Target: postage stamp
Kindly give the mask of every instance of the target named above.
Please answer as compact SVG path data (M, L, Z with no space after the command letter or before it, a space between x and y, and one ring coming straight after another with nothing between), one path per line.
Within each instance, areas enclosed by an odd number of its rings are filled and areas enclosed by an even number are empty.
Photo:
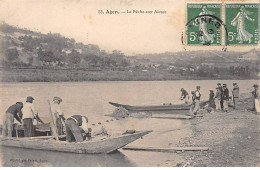
M257 45L259 41L259 27L258 22L259 4L253 3L255 4L249 3L229 3L225 4L225 23L227 27L228 32L228 36L224 37L227 45L227 40L229 45Z
M221 45L221 13L221 4L219 3L206 3L208 4L202 3L187 3L187 33L186 31L187 37L187 45Z

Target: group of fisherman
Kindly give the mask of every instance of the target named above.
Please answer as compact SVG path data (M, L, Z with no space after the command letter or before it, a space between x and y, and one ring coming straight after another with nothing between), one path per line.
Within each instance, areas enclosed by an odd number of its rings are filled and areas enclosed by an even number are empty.
M51 111L52 127L52 132L58 135L64 135L64 128L66 132L66 140L69 142L82 142L87 137L91 136L91 128L88 128L88 117L79 115L74 115L66 119L62 110L60 107L62 100L60 97L55 96L51 105ZM34 119L41 121L35 108L33 103L34 99L32 96L28 96L24 105L22 102L17 102L13 105L8 108L5 114L3 124L2 131L2 135L6 137L12 137L12 133L14 128L14 118L23 125L24 131L24 137L34 137L34 128L33 123ZM229 96L229 90L226 84L221 85L221 83L218 83L216 89L216 94L211 88L209 95L209 108L212 108L212 112L213 110L228 112L228 103L231 98L233 102L233 108L236 109L238 103L239 97L239 87L237 83L233 83L232 96ZM196 115L200 108L200 101L201 97L200 86L197 86L195 91L191 91L191 95L192 103L190 110L190 115ZM253 84L254 90L251 92L253 97L253 111L259 112L259 97L258 84ZM183 88L181 88L181 95L180 99L185 101L186 105L188 103L190 98L188 92Z
M69 142L82 142L86 137L90 136L91 129L88 126L88 117L79 115L74 115L66 119L60 105L63 100L59 97L55 96L51 105L52 118L52 132L58 135L64 135L64 128L66 131L66 140ZM5 137L11 137L14 129L14 118L23 125L24 131L24 137L34 137L34 128L33 123L34 119L41 121L39 118L38 113L35 108L33 102L35 98L28 96L25 103L19 102L9 107L6 112L4 117L2 131L2 135Z
M232 100L233 104L233 108L236 109L238 103L239 97L239 87L237 83L233 83L233 89L231 90L232 94L230 97L229 92L229 90L227 86L227 84L224 84L218 83L216 89L216 93L213 92L215 91L211 89L209 95L209 102L208 106L214 111L214 110L219 111L229 112L229 105L228 107L229 100ZM197 86L195 91L191 91L192 99L192 103L190 111L191 116L192 115L196 115L196 114L200 108L200 101L201 95L200 90L200 86ZM252 93L253 101L253 106L252 111L254 111L259 112L258 107L259 109L259 97L258 86L259 85L255 84L253 86L254 90L250 93ZM189 93L183 88L181 88L181 95L180 99L185 101L186 105L189 101Z

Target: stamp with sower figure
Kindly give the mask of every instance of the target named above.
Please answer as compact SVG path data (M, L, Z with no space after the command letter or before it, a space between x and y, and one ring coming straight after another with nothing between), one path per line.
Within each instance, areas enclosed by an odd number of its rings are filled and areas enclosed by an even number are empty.
M225 39L226 43L228 42L229 45L257 45L259 41L259 37L258 16L259 16L258 12L259 4L245 3L226 3L225 6L225 23L227 27L228 33L228 34Z
M187 25L186 23L187 29L186 34L187 40L186 38L187 45L221 45L221 31L223 23L221 19L221 4L219 3L187 3Z

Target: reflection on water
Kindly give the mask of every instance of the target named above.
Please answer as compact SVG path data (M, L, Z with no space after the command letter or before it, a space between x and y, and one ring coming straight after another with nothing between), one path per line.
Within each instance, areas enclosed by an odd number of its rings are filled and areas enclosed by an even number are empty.
M114 166L118 167L127 166L135 166L135 164L130 161L124 154L118 151L110 154L79 154L58 152L46 151L35 150L16 148L6 147L2 146L0 149L2 154L1 155L2 166L10 167L11 166L21 166L25 167L30 166L48 166L71 167L73 166L80 167L88 166L93 167L102 167L107 166L109 167Z

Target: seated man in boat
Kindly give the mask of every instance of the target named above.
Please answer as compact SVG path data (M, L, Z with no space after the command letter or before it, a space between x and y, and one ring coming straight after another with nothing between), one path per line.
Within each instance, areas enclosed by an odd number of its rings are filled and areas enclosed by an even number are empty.
M88 118L85 116L77 115L73 115L75 116L72 116L65 121L66 131L66 140L69 142L80 142L84 141L84 137L83 134L88 134L90 133L88 127L87 122L88 124Z
M22 123L22 115L23 117L21 110L23 107L23 103L21 102L17 102L17 103L9 107L6 112L4 118L2 131L2 135L5 137L12 137L13 126L14 122L14 117L18 122Z
M189 95L187 91L183 88L181 88L181 95L180 100L185 100L185 104L187 104L189 99Z
M38 113L35 108L33 104L33 102L34 98L30 96L28 96L26 100L26 104L25 102L24 106L22 110L23 116L24 138L25 137L32 137L34 136L34 132L33 121L36 116L37 114L38 116Z
M58 133L58 135L63 135L64 133L63 134L63 130L65 127L65 119L64 114L60 107L60 102L61 104L62 100L60 97L55 96L53 99L53 104L51 108L52 110L52 112L56 121L55 120L56 124Z

